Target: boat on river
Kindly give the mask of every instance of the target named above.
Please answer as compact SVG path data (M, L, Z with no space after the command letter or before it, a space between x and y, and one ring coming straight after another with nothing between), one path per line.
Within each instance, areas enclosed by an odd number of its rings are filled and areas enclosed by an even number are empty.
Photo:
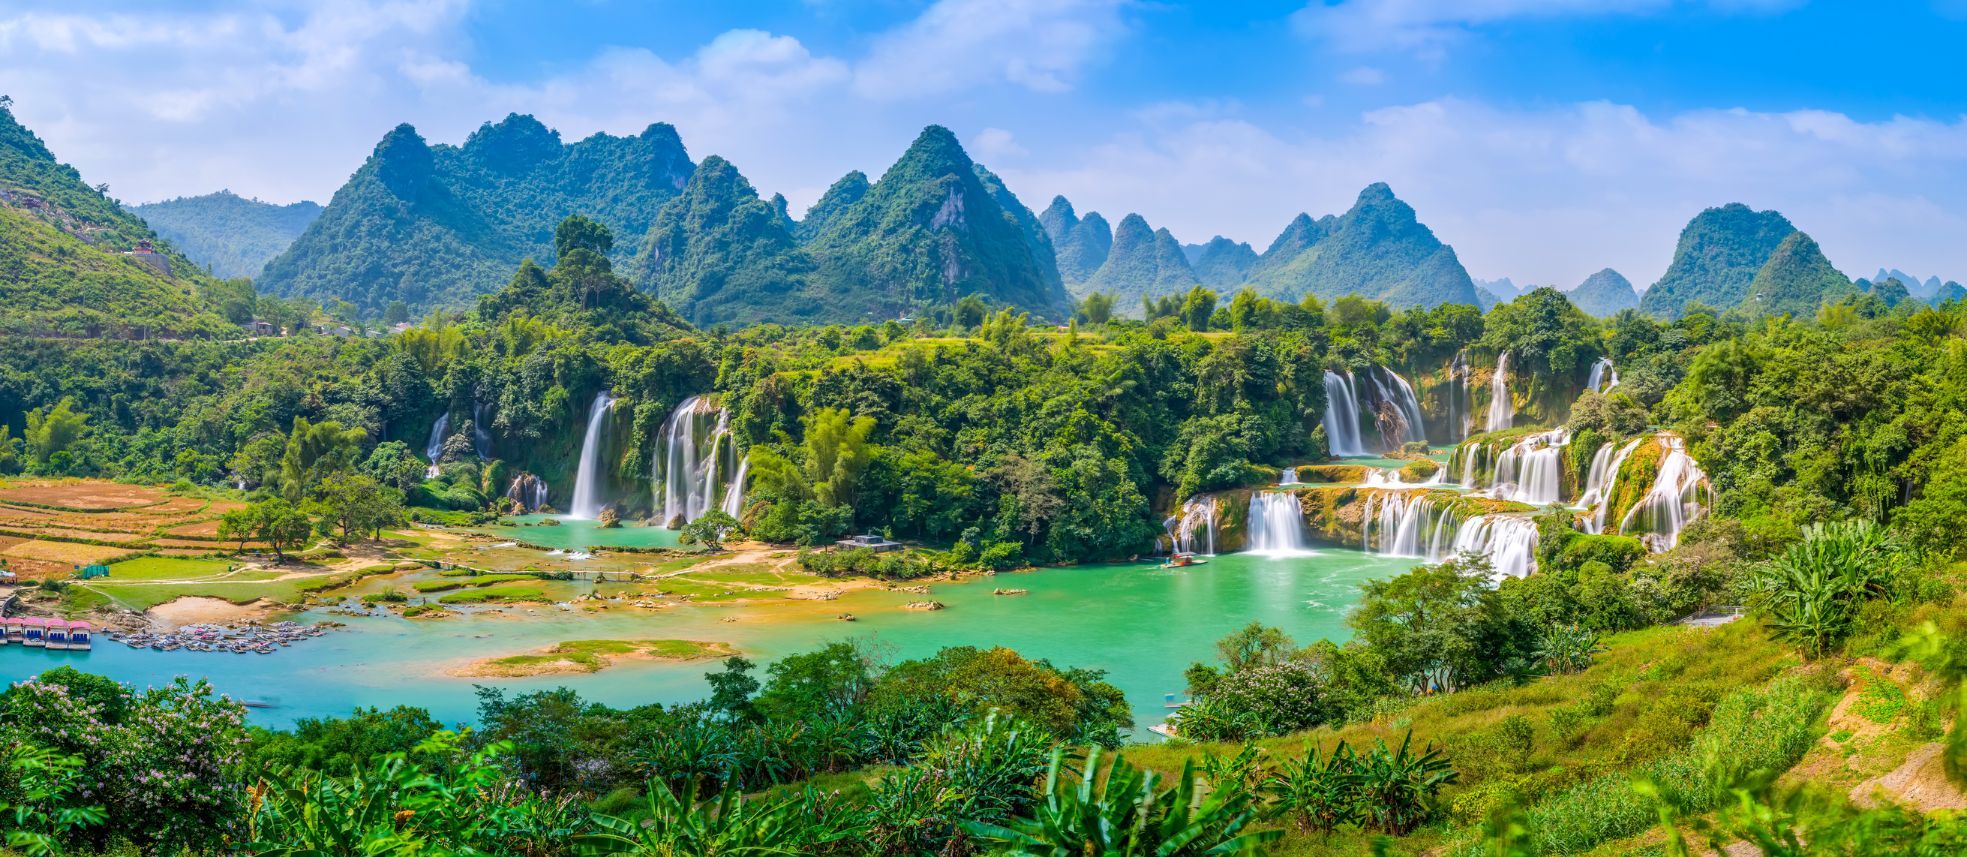
M1165 569L1184 568L1206 564L1207 560L1200 558L1196 554L1187 552L1179 552L1172 555L1158 567Z

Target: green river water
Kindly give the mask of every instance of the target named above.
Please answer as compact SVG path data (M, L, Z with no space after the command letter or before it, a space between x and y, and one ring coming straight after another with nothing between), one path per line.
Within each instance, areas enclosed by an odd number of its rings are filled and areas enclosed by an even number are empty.
M136 650L103 639L92 652L56 652L0 645L0 680L12 682L64 663L142 687L169 682L176 675L208 678L221 692L267 706L253 709L252 720L268 726L290 725L297 718L344 715L357 706L421 705L445 722L469 722L475 716L474 684L496 685L518 692L567 685L593 700L619 706L690 701L708 695L702 675L716 664L628 662L597 673L512 679L457 678L446 672L477 659L532 651L564 640L673 638L729 642L760 664L845 637L871 640L892 659L919 657L951 645L1004 646L1057 664L1101 669L1129 696L1140 729L1164 719L1163 695L1181 691L1183 669L1194 660L1213 660L1213 641L1252 620L1283 628L1300 642L1346 636L1343 614L1357 599L1359 582L1398 574L1414 561L1327 547L1311 555L1274 559L1228 554L1187 570L1162 570L1147 562L1051 569L933 585L931 595L875 590L849 593L834 601L731 606L686 606L657 611L567 612L551 606L491 610L439 621L305 614L301 621L336 620L350 626L267 655ZM905 611L899 605L928 597L948 605L941 611ZM1028 589L1026 596L994 596L995 588ZM840 622L841 613L853 613L859 621Z

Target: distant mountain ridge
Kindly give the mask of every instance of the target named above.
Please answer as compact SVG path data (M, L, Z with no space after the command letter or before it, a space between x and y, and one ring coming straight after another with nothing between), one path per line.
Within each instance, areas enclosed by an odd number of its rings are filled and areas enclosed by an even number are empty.
M1581 310L1590 315L1603 318L1612 316L1623 310L1637 308L1639 304L1639 297L1629 280L1615 270L1607 267L1591 275L1577 287L1566 294L1567 298Z
M183 197L129 207L161 236L171 241L191 260L207 268L214 276L256 278L268 262L292 244L324 210L311 200L282 205L242 198L226 189L215 193L194 197Z

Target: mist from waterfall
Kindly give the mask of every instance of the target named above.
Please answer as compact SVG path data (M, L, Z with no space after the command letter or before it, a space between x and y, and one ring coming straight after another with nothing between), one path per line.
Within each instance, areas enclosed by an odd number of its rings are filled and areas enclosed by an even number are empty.
M1246 540L1246 549L1250 553L1271 558L1281 558L1312 555L1313 551L1309 548L1302 506L1295 493L1266 491L1253 493L1249 503Z
M1164 523L1174 553L1196 553L1210 555L1215 555L1216 502L1211 495L1199 495L1184 503L1178 515L1169 517Z
M1685 440L1676 435L1661 432L1656 438L1664 453L1653 484L1644 497L1627 512L1620 524L1620 532L1625 535L1637 535L1652 553L1664 552L1676 546L1683 527L1702 512L1700 492L1705 484L1705 474L1685 449Z
M429 463L426 472L426 478L436 478L440 473L439 462L448 430L449 422L449 412L441 413L433 424L426 446L426 458Z
M605 390L597 394L591 405L576 473L576 480L567 517L580 520L592 520L598 517L605 504L599 497L603 478L600 470L601 446L604 441L604 428L614 400L609 392Z
M661 426L652 475L663 525L676 527L700 517L714 507L720 476L731 471L736 456L727 412L703 396L692 396L678 405ZM725 505L732 503L730 492L726 492Z
M1602 357L1592 365L1585 390L1601 394L1607 393L1619 384L1619 379L1617 371L1609 357Z
M1361 439L1356 395L1352 376L1348 373L1343 375L1326 369L1323 380L1327 403L1323 421L1330 454L1335 457L1364 456L1368 454Z
M1490 400L1487 417L1486 431L1501 431L1512 427L1515 414L1508 387L1508 373L1509 353L1505 351L1499 354L1496 370L1492 376L1490 386Z

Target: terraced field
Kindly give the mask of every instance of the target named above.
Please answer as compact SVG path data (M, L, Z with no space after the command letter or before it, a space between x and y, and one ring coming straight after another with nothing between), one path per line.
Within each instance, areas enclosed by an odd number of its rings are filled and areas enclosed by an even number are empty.
M161 487L114 483L92 480L0 481L0 560L27 581L67 577L79 566L114 563L119 560L145 554L181 557L206 556L238 545L218 539L218 520L227 512L240 506L239 502L176 495Z

